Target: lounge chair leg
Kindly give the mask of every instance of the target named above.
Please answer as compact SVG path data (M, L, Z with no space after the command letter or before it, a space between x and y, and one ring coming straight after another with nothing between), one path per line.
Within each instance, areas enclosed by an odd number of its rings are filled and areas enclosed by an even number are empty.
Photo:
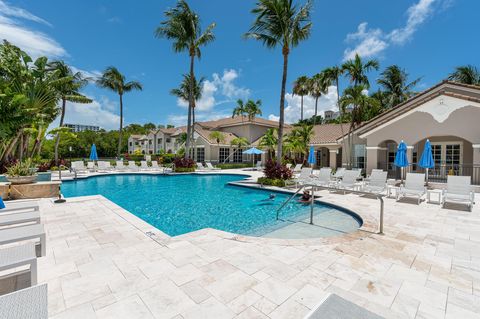
M37 285L37 261L36 259L30 264L31 282L31 286L33 286Z

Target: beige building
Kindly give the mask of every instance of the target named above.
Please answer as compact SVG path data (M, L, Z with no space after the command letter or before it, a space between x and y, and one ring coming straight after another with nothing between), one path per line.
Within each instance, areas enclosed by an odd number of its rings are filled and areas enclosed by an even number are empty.
M185 132L185 127L180 127L178 128L162 128L154 130L145 135L131 135L128 140L128 153L132 154L138 151L142 154L156 154L162 151L169 153L176 153L182 145L179 141L179 135Z

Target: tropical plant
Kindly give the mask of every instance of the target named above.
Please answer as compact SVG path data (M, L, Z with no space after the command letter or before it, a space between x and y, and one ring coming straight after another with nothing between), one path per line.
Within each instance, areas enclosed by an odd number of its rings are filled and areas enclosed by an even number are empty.
M292 170L289 169L284 165L278 162L271 159L269 159L266 163L264 171L265 177L269 179L276 179L287 180L292 178L293 174Z
M328 86L326 81L322 73L317 73L319 74L316 74L310 79L308 83L309 93L315 100L315 104L314 119L313 125L317 125L316 120L318 113L318 101L322 94L326 94L328 89Z
M73 72L71 68L63 61L54 61L48 65L51 69L57 71L56 75L60 78L65 78L66 81L64 81L57 86L56 89L62 102L60 114L60 118L59 127L63 127L66 110L66 105L67 101L77 103L87 104L92 102L92 100L83 95L79 92L88 82L80 72ZM58 150L60 139L60 134L56 134L55 141L55 146L54 157L56 165L58 166Z
M261 139L259 143L259 147L267 149L268 155L270 159L274 157L275 155L275 150L277 146L278 140L278 134L276 129L272 128L271 128L266 131L264 135Z
M454 81L465 84L474 85L479 85L480 87L480 72L475 66L471 65L463 65L465 66L460 66L456 67L454 72L453 72L448 76L448 80Z
M376 82L383 88L384 96L386 99L387 107L391 108L401 103L402 103L415 94L415 93L412 89L417 85L421 78L418 78L408 83L408 75L405 70L396 65L393 65L386 68L380 75L380 77Z
M313 125L305 124L295 125L291 132L287 135L286 142L285 146L293 153L302 155L303 158L302 161L305 161L309 146L314 133L313 129L314 127Z
M244 37L255 39L261 41L267 48L274 48L281 45L283 58L283 71L280 96L279 119L277 154L277 159L280 163L282 156L283 146L282 142L284 123L285 94L288 66L288 58L291 49L297 46L301 41L305 40L309 37L312 24L310 18L310 14L312 2L308 0L304 6L299 6L293 3L293 0L258 0L255 8L251 11L256 17L254 22L248 33Z
M238 99L237 101L237 105L233 110L232 114L232 118L236 117L237 116L241 116L243 122L243 118L246 113L246 110L245 105L242 99Z
M221 145L220 144L225 142L225 137L224 133L223 133L219 131L213 131L209 134L209 138L212 140L215 140L217 143L217 145Z
M353 86L363 85L365 89L370 89L370 83L368 78L367 73L373 70L379 70L379 62L375 59L365 61L356 53L354 59L349 60L345 62L342 66L342 68L347 76L351 84L355 85Z
M194 66L195 57L200 59L201 55L200 48L214 41L215 37L213 31L215 23L210 24L203 33L200 24L200 18L189 6L185 0L179 0L174 8L165 11L166 20L162 22L155 32L156 37L161 38L165 38L173 41L173 48L175 52L188 52L190 59L190 72L189 70L190 79L195 79ZM189 94L188 102L189 101L187 125L187 136L185 156L188 157L190 153L189 151L192 137L193 137L192 120L192 115L194 104L194 94ZM194 93L194 80L190 82L191 88L189 92Z
M30 158L24 161L19 161L7 168L6 175L10 177L25 176L31 176L35 175L35 172L34 167L32 163L32 159Z
M235 146L240 149L248 145L249 144L247 139L243 137L237 137L233 139L232 140L230 144L233 146Z
M116 67L110 66L103 73L101 77L96 80L97 85L103 88L113 91L119 95L120 111L120 118L119 135L117 153L117 157L121 157L120 156L122 149L122 141L123 119L123 97L124 93L130 92L134 90L142 90L143 88L142 83L135 81L131 81L127 82L125 77Z
M261 100L253 101L255 100L248 100L245 105L245 113L247 114L249 121L253 121L257 115L262 115L261 104L262 104Z
M293 89L293 94L301 97L301 106L300 121L303 121L304 111L304 96L308 95L309 93L309 78L306 76L301 76L294 82Z

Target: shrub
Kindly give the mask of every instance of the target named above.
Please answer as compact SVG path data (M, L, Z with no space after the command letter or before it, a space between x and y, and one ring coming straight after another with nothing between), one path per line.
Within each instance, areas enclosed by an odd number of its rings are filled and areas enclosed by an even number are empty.
M182 157L178 157L174 159L174 162L175 172L191 172L195 171L195 162L191 159L187 159Z
M225 164L221 164L215 165L219 168L224 169L236 169L252 167L252 164L246 163L223 163Z
M175 172L179 173L190 172L195 172L195 168L194 167L188 168L190 167L175 167Z
M31 159L28 159L22 162L18 162L7 168L7 172L6 172L8 176L30 176L35 175L35 169L31 169L33 168Z
M48 172L46 171L50 170L51 164L50 162L42 162L44 163L40 163L37 167L37 171L40 172Z
M265 175L266 178L270 179L274 179L287 180L292 178L293 174L291 170L289 169L284 165L271 160L268 160L266 164L264 171Z
M175 154L167 153L166 153L159 156L159 160L160 162L165 164L169 164L173 162L175 158Z
M272 186L283 187L285 186L285 180L281 179L272 179L265 177L259 177L257 181L259 184Z

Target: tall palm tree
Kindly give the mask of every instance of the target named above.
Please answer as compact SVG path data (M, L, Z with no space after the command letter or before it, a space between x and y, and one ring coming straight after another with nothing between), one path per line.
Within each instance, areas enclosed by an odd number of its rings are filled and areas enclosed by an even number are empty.
M267 48L274 48L281 45L283 58L283 72L281 85L279 119L277 155L277 161L281 163L282 155L282 142L284 122L285 90L287 78L288 64L288 57L291 49L297 46L301 41L305 40L309 37L312 24L310 17L312 2L308 0L304 6L299 6L293 3L293 0L258 0L255 8L251 11L256 17L254 22L248 33L244 37L255 39L261 41Z
M225 137L224 133L223 133L219 131L213 131L209 134L209 138L216 141L218 146L221 144L219 143L224 143L225 141Z
M245 113L247 114L249 121L253 121L257 115L261 116L262 114L261 106L262 104L261 100L253 101L255 100L248 100L246 104L245 105Z
M408 75L405 70L396 65L391 65L384 70L380 75L380 79L377 79L377 83L383 88L387 102L387 107L393 107L405 101L409 98L415 94L415 92L411 90L417 85L421 78L418 78L408 83Z
M234 118L236 116L241 116L243 122L243 118L246 113L246 108L244 103L242 99L238 99L237 101L237 105L233 110L232 114L232 118Z
M369 89L370 85L367 73L373 70L379 70L379 62L375 59L364 61L362 59L357 53L354 58L345 62L342 66L342 68L346 74L349 79L350 83L354 85L354 86L363 85L365 89Z
M292 148L296 153L300 153L303 157L303 161L307 160L306 159L306 154L308 154L309 145L314 133L313 130L314 126L307 124L302 124L294 127L292 131L288 135L286 140L290 143Z
M60 114L59 128L63 127L66 110L66 105L67 101L77 103L87 104L92 102L92 100L86 97L79 92L83 87L87 85L87 80L83 78L82 74L79 72L74 73L70 67L64 61L54 61L49 64L49 67L56 72L57 76L64 79L56 88L57 91L62 102ZM58 151L61 134L59 130L56 134L54 152L54 157L56 165L58 165Z
M309 93L315 100L315 109L314 114L313 125L317 125L316 124L318 109L318 101L322 94L326 94L328 89L327 83L325 80L325 78L322 73L318 73L313 76L309 81L308 85L309 89Z
M174 8L165 11L166 20L162 22L155 32L155 36L159 38L165 38L173 41L173 48L175 52L188 52L190 59L190 78L195 80L194 66L195 58L200 59L201 55L200 48L215 40L215 36L213 32L216 23L210 24L203 33L200 24L200 18L189 6L185 0L179 0ZM188 100L189 101L187 125L187 137L185 157L190 157L189 153L190 143L193 136L192 123L192 116L194 104L194 98L191 93ZM190 82L191 87L190 92L194 92L193 88L195 81Z
M304 109L303 111L304 101L304 96L309 94L309 78L306 76L301 76L294 82L293 89L293 94L301 97L301 108L300 121L303 121Z
M142 90L143 88L142 83L135 81L131 81L127 82L125 77L116 67L110 66L103 73L101 77L96 80L97 86L113 91L119 95L120 111L119 139L117 153L117 157L120 157L122 145L123 117L123 97L124 93L130 92L134 90Z
M456 67L454 72L453 72L448 76L448 80L459 82L464 84L475 85L480 85L480 72L475 66L471 65L463 65L465 66L460 66Z
M272 128L271 128L266 131L264 135L261 139L258 145L262 148L266 148L268 152L269 158L273 158L275 155L275 148L277 147L278 141L278 133L276 129Z

